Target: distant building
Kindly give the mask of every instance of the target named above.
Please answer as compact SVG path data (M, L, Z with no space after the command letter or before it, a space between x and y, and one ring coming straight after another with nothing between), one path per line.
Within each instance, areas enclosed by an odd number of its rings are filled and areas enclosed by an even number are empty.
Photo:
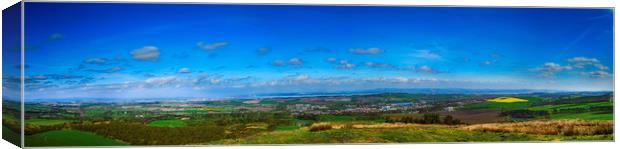
M444 111L451 112L455 110L455 108L453 107L446 107L445 106Z

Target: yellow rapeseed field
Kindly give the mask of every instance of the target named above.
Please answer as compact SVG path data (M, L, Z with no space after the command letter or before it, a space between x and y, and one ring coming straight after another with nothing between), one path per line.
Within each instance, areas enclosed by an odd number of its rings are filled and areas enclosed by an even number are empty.
M512 97L499 97L495 98L487 101L492 102L509 103L520 102L528 102L528 100Z

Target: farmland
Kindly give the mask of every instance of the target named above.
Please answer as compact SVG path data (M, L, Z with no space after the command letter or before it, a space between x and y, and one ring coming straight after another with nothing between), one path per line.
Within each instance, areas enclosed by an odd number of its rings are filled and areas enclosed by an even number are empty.
M186 123L184 121L175 119L170 119L172 120L159 120L153 121L148 123L148 126L155 126L172 127L182 127L186 125Z
M395 143L418 142L485 142L508 141L536 141L613 140L613 102L611 94L605 93L583 95L579 93L569 94L516 94L506 95L484 94L424 94L385 93L381 94L338 96L280 97L251 99L235 99L200 101L185 101L118 103L30 103L26 110L26 146L96 146L119 145L172 145L239 144L289 144L312 143ZM5 123L4 130L13 130L15 123ZM11 122L15 117L5 116L4 122ZM543 132L536 130L549 130Z

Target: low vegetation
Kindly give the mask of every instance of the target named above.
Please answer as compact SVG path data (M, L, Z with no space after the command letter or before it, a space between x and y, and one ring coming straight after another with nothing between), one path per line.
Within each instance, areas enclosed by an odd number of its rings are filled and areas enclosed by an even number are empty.
M488 132L518 133L534 134L549 135L563 135L567 136L578 135L600 135L613 134L613 121L596 121L574 120L553 120L551 121L533 121L510 123L500 123L480 124L463 127L463 129L468 130Z

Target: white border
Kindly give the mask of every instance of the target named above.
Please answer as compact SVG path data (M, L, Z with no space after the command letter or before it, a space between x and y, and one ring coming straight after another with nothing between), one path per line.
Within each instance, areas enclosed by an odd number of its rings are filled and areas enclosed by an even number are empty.
M527 7L612 7L616 8L619 4L614 0L336 0L237 0L139 0L25 0L29 2L49 2L53 1L58 2L106 2L129 3L224 3L247 4L309 4L313 5L318 4L325 5L413 5L436 6L472 6ZM476 143L454 144L406 144L384 145L302 145L280 146L212 146L203 148L224 149L246 149L250 148L263 149L279 148L300 149L314 149L319 148L336 149L364 149L387 148L403 149L420 148L439 148L464 149L468 148L477 149L498 149L549 148L555 148L559 149L572 148L586 149L601 148L618 148L617 137L615 142L591 142L577 143L573 142L567 143ZM20 0L0 0L0 6L4 9ZM3 140L0 142L0 149L17 148L17 147ZM614 49L614 70L618 69L620 64L616 60L620 55ZM619 16L615 14L614 19L615 28L618 27ZM618 42L617 34L614 34L614 43ZM619 84L617 79L614 79L614 88ZM615 126L616 130L615 134L619 134L617 130L619 125L616 122ZM188 147L162 147L179 149ZM616 111L615 120L620 117ZM134 148L147 148L145 147L131 147ZM617 49L616 44L614 44L614 48ZM0 55L0 66L1 64L1 53ZM614 108L618 110L618 105Z

